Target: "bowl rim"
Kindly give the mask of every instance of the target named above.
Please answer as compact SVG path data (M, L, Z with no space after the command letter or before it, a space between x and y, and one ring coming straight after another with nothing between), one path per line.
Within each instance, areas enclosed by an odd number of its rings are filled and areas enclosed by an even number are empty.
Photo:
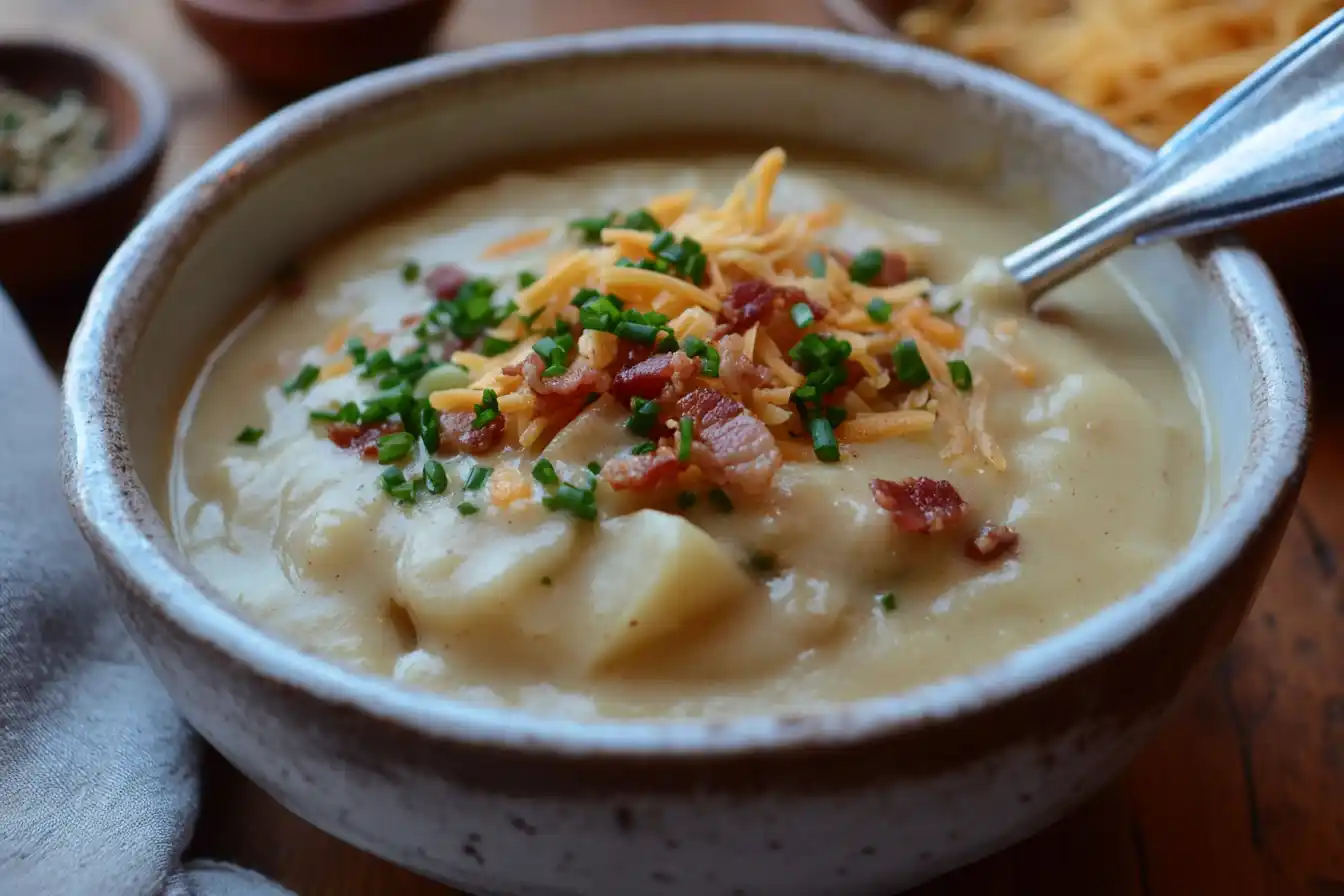
M249 0L174 0L174 5L194 13L234 24L261 27L318 26L326 24L356 22L394 15L415 7L442 6L445 12L456 0L379 0L375 6L361 7L334 8L330 5L313 4L296 7L277 7L254 3Z
M94 168L89 174L67 188L43 194L0 200L0 227L56 214L74 208L123 189L156 160L167 144L172 104L162 84L146 63L133 54L107 41L59 35L18 34L0 37L0 54L19 49L37 51L50 56L63 56L91 66L126 88L137 106L139 121L135 135L129 144Z
M313 96L265 120L220 152L158 204L115 255L94 290L71 347L63 385L64 437L62 451L68 500L86 537L118 580L184 635L277 684L424 737L533 755L696 758L851 745L928 728L1021 698L1117 652L1185 604L1228 567L1296 489L1304 468L1309 426L1306 360L1295 327L1268 272L1257 256L1228 239L1193 253L1229 296L1235 326L1256 351L1254 377L1266 393L1253 409L1252 443L1246 466L1216 519L1146 585L1070 628L969 672L903 692L820 708L724 718L576 720L537 715L521 709L477 706L418 691L309 655L247 622L214 597L178 550L134 469L122 422L121 377L138 330L153 314L157 290L148 287L169 243L191 241L189 220L204 216L234 189L237 173L266 168L280 148L305 145L319 130L340 135L333 122L360 118L381 104L428 86L483 75L490 78L580 58L657 57L675 66L676 54L847 65L876 76L896 74L960 87L1028 110L1035 121L1083 137L1133 172L1142 168L1154 155L1094 115L1010 75L921 47L819 29L752 24L640 27L507 43L427 59L356 79Z

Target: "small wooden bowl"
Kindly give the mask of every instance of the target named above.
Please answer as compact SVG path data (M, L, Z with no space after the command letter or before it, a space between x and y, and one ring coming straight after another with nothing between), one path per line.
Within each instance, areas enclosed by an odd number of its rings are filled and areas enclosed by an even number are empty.
M174 0L176 9L196 35L211 48L239 79L258 89L289 96L302 95L380 68L398 64L425 54L431 47L438 27L453 5L453 0L256 0Z
M0 198L0 281L20 307L84 292L135 223L151 191L166 146L170 115L169 99L150 70L134 58L108 46L53 37L0 37L0 81L45 100L67 89L77 90L109 116L110 150L107 160L74 185L35 196Z

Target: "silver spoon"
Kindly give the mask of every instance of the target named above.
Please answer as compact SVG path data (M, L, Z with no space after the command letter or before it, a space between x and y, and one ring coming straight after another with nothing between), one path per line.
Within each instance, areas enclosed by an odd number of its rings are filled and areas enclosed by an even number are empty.
M1344 194L1344 13L1343 9L1295 42L1198 116L1160 149L1151 167L1132 185L1051 233L1007 256L1002 263L1032 305L1042 294L1126 246L1214 232L1276 212Z

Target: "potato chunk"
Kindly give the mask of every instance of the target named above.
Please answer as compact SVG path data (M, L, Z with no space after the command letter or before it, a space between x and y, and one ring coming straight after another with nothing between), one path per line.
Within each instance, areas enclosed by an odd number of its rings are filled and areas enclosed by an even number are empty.
M581 635L583 659L591 669L623 661L718 608L751 594L755 585L731 555L709 535L681 517L648 509L602 522L590 552L584 574L577 578L586 607L587 622Z
M564 565L575 540L575 525L570 521L552 518L524 533L504 534L487 526L463 525L449 535L433 527L420 527L407 539L398 563L398 582L402 602L420 630L444 636L456 634L487 620L503 620L518 609L519 604L536 593L540 579Z

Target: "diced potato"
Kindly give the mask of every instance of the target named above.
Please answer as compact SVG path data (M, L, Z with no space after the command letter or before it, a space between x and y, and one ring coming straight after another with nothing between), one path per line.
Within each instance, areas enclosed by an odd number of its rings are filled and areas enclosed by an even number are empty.
M396 568L401 600L420 630L441 635L455 634L487 620L504 620L539 591L541 579L564 567L575 540L575 522L556 517L520 534L503 533L498 528L479 525L458 526L449 534L436 527L419 527L407 538Z
M581 633L583 660L591 668L606 666L627 659L711 612L752 593L755 585L732 556L709 535L681 517L653 510L644 510L603 522L588 556L587 575L578 579L589 622Z
M556 434L543 453L554 462L582 466L592 461L603 462L618 453L625 445L632 444L634 440L622 426L631 414L609 395L604 395Z

